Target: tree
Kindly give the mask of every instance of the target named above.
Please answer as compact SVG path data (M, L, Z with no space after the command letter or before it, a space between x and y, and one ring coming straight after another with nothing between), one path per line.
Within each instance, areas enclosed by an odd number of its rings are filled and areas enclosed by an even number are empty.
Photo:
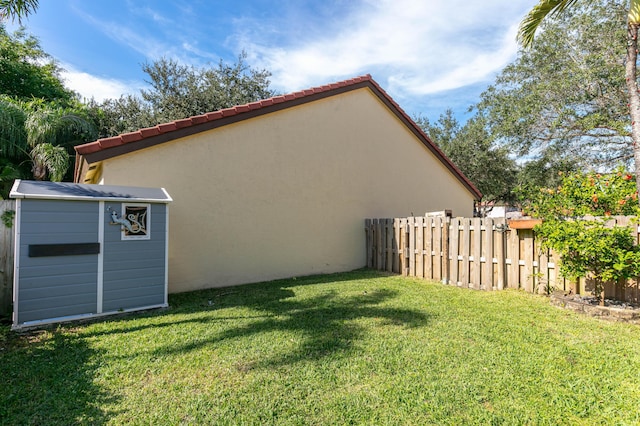
M230 65L220 61L216 68L201 68L179 64L175 60L163 58L152 63L143 65L143 69L149 77L149 89L140 91L140 96L123 96L116 100L110 99L98 104L94 102L90 104L95 118L99 124L101 136L111 136L121 133L202 114L271 97L276 93L269 88L269 71L250 68L245 62L246 54L242 53L235 64Z
M636 175L636 183L638 192L640 192L640 147L640 97L637 78L638 32L640 25L640 0L630 0L630 2L604 2L605 8L618 9L627 7L626 12L626 37L623 42L618 42L620 46L626 47L626 55L624 60L625 68L624 74L626 85L626 95L631 124L632 149ZM567 9L576 8L577 0L541 0L529 13L522 22L518 34L518 39L525 48L533 44L535 33L543 21L549 16L566 13ZM581 32L589 29L577 28ZM592 43L597 39L591 38ZM606 9L602 11L604 16ZM572 26L572 30L577 29ZM605 35L600 32L600 36Z
M620 0L599 0L568 11L543 22L543 30L529 50L521 50L515 61L504 68L494 83L482 94L476 110L486 119L492 136L513 148L517 155L530 159L549 158L560 155L564 160L570 160L584 167L612 167L620 163L629 163L633 156L625 84L620 65L625 54L624 45L625 36L624 29L625 10Z
M144 128L151 127L159 123L155 117L150 105L139 97L134 95L123 95L117 99L107 99L100 103L98 103L93 100L89 101L87 105L88 111L98 130L98 137L108 137L124 133L131 132Z
M23 17L25 18L30 14L34 12L38 7L39 0L0 0L0 20L9 19L15 20L16 18L20 23Z
M36 99L28 102L17 101L5 96L0 98L0 152L5 159L13 161L3 167L9 167L5 172L16 171L20 170L23 163L30 162L32 175L35 180L42 180L48 177L56 182L62 180L70 165L69 155L74 145L96 137L95 127L92 121L87 118L82 106L78 105L74 108L63 107Z
M28 35L21 29L12 34L7 33L4 26L0 25L0 190L0 197L6 197L12 180L18 178L25 178L62 180L70 167L70 156L73 152L73 145L93 139L98 135L85 107L77 99L75 93L65 88L60 76L60 69L47 53L42 50L37 39ZM36 7L38 2L28 2L13 7ZM0 3L4 7L7 3Z
M417 118L416 122L483 194L483 202L488 203L499 201L512 201L512 191L516 183L518 167L510 157L506 147L494 146L492 137L488 133L481 117L471 118L462 128L455 118L451 110L447 110L433 126L427 118Z
M220 60L217 68L199 68L182 65L173 60L163 58L151 64L144 64L143 69L150 77L151 90L141 90L141 96L151 107L157 120L161 122L176 120L205 113L270 97L275 93L268 88L270 72L252 69L245 63L246 53L239 56L237 63L229 65Z
M38 40L34 37L26 34L23 28L11 34L7 32L4 26L0 25L0 93L20 99L27 100L33 98L41 98L48 101L55 101L66 104L72 103L77 96L74 92L65 88L60 75L61 69L51 57L41 48Z

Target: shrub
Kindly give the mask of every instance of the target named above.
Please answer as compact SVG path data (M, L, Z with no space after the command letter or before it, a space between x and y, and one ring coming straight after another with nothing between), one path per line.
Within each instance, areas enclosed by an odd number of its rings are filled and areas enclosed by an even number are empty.
M535 217L543 219L542 223L534 228L543 248L550 248L559 253L561 266L560 271L566 277L574 278L590 276L595 281L594 295L603 303L604 283L640 275L640 248L635 243L629 228L615 225L609 220L611 215L638 215L640 208L638 204L638 195L633 175L620 168L614 172L606 174L592 173L572 173L563 176L561 185L554 189L544 188L528 201L525 211Z

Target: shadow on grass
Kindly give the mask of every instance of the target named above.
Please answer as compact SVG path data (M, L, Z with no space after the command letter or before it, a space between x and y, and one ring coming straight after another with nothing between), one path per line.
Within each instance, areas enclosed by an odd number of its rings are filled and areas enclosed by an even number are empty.
M87 344L84 338L67 333L55 331L51 333L31 333L27 335L13 335L3 342L0 354L0 376L2 380L2 392L0 392L0 424L15 425L21 424L64 425L87 424L98 425L107 423L109 413L103 412L102 406L115 398L106 394L93 382L99 357Z
M292 332L298 342L297 348L286 353L268 355L259 362L252 362L252 367L284 365L331 356L344 356L352 350L356 341L369 331L358 319L372 319L380 324L413 327L425 325L428 319L424 312L383 305L398 296L398 290L377 286L375 280L387 274L369 270L358 270L352 272L278 280L262 283L197 291L170 295L170 309L112 318L108 330L97 330L84 336L97 336L105 334L123 334L152 328L158 330L183 324L206 324L223 321L250 321L248 325L224 327L224 331L209 338L185 335L184 342L160 347L154 352L154 356L176 356L225 341L251 336L259 338L260 334L284 331ZM297 297L295 290L302 287L344 283L344 291L352 293L347 297L341 291L333 289L318 289L316 295L311 297ZM247 308L252 311L246 315L232 316L215 315L218 311L230 308ZM353 287L350 282L359 280L367 283L361 293L353 294ZM130 318L150 317L152 321L131 323ZM193 313L196 317L188 318Z
M227 329L214 337L158 349L156 356L177 355L229 340L279 331L293 332L293 336L300 336L297 348L283 354L268 356L257 362L252 362L252 367L269 367L319 359L329 356L342 356L351 353L355 342L369 332L369 328L356 320L369 319L384 325L393 325L409 327L417 327L425 325L428 319L424 312L409 309L385 306L384 304L398 296L398 290L377 287L373 282L369 291L346 296L336 290L327 290L315 296L306 298L297 297L292 287L307 286L348 280L378 278L380 274L367 271L358 271L348 274L327 275L293 280L282 280L266 283L219 290L215 293L196 292L174 298L175 310L181 311L193 309L194 304L202 304L203 296L213 298L218 308L243 307L264 313L263 317L244 326ZM219 321L221 318L209 318L204 321ZM344 290L351 291L347 283ZM216 298L217 293L226 295Z

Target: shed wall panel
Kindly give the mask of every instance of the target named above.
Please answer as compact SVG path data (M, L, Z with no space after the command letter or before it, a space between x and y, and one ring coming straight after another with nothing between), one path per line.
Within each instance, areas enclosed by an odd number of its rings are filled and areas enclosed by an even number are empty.
M97 289L96 285L97 269L97 255L38 257L28 257L29 244L56 244L98 242L98 204L94 202L25 199L21 202L20 215L20 269L18 287L18 323L53 318L92 313L96 312Z
M166 233L166 222L167 206L163 204L150 204L150 210L150 240L122 240L121 233L121 225L111 225L105 226L104 240L103 285L104 292L103 301L103 311L112 311L137 307L164 304ZM110 203L110 208L120 213L122 207L122 203Z

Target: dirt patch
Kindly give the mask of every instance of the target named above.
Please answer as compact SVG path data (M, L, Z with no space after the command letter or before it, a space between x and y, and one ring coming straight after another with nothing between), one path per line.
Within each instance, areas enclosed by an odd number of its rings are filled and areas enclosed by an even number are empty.
M605 305L601 307L595 297L571 294L567 294L563 292L554 292L550 298L551 304L563 308L568 309L594 317L612 321L640 324L640 305L627 302L605 299Z

